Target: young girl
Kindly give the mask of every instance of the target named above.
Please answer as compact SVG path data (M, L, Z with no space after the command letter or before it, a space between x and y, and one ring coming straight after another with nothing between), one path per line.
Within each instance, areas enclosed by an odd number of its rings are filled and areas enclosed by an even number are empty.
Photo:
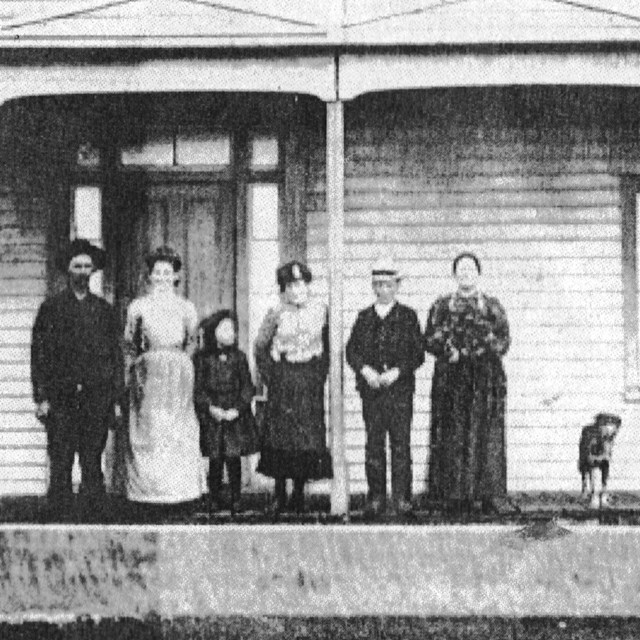
M245 354L237 347L237 318L231 310L221 310L203 322L203 348L195 357L196 380L195 387L195 403L201 426L201 442L204 455L209 456L209 513L219 509L223 467L226 462L231 491L231 510L233 514L240 510L241 484L241 456L256 452L258 448L256 425L251 408L251 402L255 392Z

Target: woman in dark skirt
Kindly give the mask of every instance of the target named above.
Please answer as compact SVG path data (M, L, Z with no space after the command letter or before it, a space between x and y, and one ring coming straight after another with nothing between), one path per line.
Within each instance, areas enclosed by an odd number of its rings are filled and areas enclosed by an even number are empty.
M502 510L506 504L506 466L505 433L506 378L501 359L507 352L510 344L509 328L505 311L497 299L481 292L478 287L481 265L477 257L470 253L462 253L453 261L453 273L458 285L457 292L439 298L430 309L425 334L425 349L436 357L431 394L431 436L428 480L430 496L452 509L468 509L477 501L489 512Z
M275 479L275 500L274 509L276 513L286 508L286 478L293 479L292 509L300 513L304 508L304 488L307 480L331 477L331 456L326 444L326 431L324 411L324 388L328 370L328 330L326 305L309 298L308 286L312 276L308 268L300 262L294 261L284 265L277 270L277 280L282 295L281 302L267 313L255 343L256 364L262 380L267 385L267 399L260 461L257 471Z

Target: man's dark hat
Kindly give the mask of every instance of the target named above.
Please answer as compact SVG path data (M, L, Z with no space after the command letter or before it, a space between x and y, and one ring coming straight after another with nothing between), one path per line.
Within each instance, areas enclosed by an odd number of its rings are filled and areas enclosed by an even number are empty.
M294 282L302 280L308 284L312 279L312 275L310 270L304 263L294 260L283 265L277 269L276 274L278 284L281 291L284 291L287 285Z
M145 262L149 270L152 271L156 262L169 262L172 266L175 273L179 272L182 266L182 261L180 256L171 246L164 245L156 249L146 257Z
M89 241L85 239L74 239L69 246L65 256L66 260L64 267L65 271L68 269L70 261L75 257L79 255L88 255L92 260L95 270L100 270L104 268L106 260L106 252L102 249L94 245Z

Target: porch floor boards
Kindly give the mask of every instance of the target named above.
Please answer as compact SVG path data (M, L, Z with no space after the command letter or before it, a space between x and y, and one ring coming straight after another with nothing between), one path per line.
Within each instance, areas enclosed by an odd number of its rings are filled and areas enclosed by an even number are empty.
M98 510L87 515L77 499L67 522L79 524L87 523L122 524L184 524L203 525L232 523L262 525L276 522L286 524L338 524L348 522L352 524L386 524L427 525L450 524L525 524L533 521L559 519L576 523L590 522L611 525L640 525L640 492L618 492L612 495L610 507L598 510L590 509L576 492L518 492L509 495L508 506L502 513L486 514L477 508L462 512L448 512L420 495L414 500L415 510L410 516L383 514L375 518L368 518L363 509L365 501L364 495L351 496L349 517L330 515L328 495L312 495L307 498L307 508L303 514L284 512L276 518L268 513L272 494L256 493L243 495L243 511L234 515L226 508L209 515L205 498L198 502L172 506L141 505L129 502L120 497L107 494ZM0 524L45 524L52 521L45 496L0 496Z

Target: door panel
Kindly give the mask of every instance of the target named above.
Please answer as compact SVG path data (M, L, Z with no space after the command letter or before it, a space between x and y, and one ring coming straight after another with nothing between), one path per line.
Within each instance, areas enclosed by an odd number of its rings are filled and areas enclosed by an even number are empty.
M124 227L128 219L129 233L119 249L120 254L122 293L121 300L124 305L145 291L147 271L144 260L150 251L164 244L172 246L182 257L183 267L180 276L179 291L196 305L200 318L222 307L235 308L235 220L231 185L227 182L205 184L171 182L167 180L160 183L154 183L141 186L130 185L121 192L127 202L137 204L135 211L124 203Z
M235 296L235 253L234 212L229 184L216 185L216 194L198 191L186 193L183 198L184 220L188 222L185 253L189 258L188 290L189 296L206 316L218 308L233 308Z

